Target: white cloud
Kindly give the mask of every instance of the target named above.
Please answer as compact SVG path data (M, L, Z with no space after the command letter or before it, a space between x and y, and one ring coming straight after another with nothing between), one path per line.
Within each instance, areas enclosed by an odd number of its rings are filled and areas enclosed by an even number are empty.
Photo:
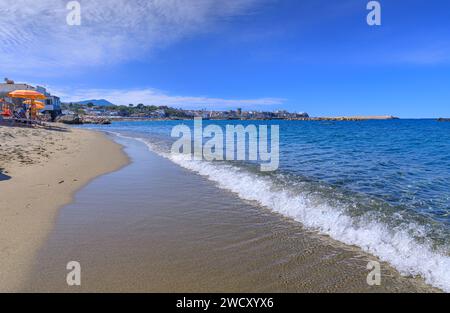
M26 70L41 71L60 68L74 69L97 65L115 63L135 58L188 36L196 33L209 31L219 20L241 14L246 14L257 3L265 0L106 0L80 0L82 12L82 26L68 26L65 19L69 11L65 8L69 0L0 0L0 60L2 69L19 71Z
M75 102L84 100L101 99L105 99L117 105L127 105L131 103L136 104L142 103L146 105L169 106L179 108L188 108L225 109L241 107L244 108L252 108L257 107L279 105L283 104L287 100L280 98L239 99L230 99L214 98L203 96L183 96L171 95L155 89L128 90L106 89L88 89L72 91L57 90L53 88L48 88L51 92L62 97L62 100L68 102Z
M450 46L447 44L434 44L434 45L426 47L423 46L419 48L411 49L398 55L394 56L394 61L399 62L420 65L433 65L447 63L450 61Z

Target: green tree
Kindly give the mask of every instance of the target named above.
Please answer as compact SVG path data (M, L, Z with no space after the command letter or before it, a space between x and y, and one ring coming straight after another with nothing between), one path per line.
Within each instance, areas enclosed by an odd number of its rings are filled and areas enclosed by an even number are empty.
M120 116L124 116L125 117L130 116L131 112L130 108L129 107L121 106L118 111Z

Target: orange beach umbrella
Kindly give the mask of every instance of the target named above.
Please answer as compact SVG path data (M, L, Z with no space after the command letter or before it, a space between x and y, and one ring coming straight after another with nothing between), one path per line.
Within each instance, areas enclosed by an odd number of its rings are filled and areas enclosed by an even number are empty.
M33 102L32 107L38 110L42 110L45 109L45 104L39 101L34 101L34 104Z
M23 103L28 105L37 104L43 105L45 104L41 101L35 100L26 100L24 101L23 102Z
M41 110L45 109L45 105L43 104L36 104L35 106L37 110Z
M27 100L22 102L25 104L34 106L39 110L40 110L44 108L45 108L45 106L44 102L40 101L31 100Z
M14 98L21 98L35 100L41 100L46 99L46 96L36 91L30 90L15 90L17 91L10 92L8 95L9 97Z

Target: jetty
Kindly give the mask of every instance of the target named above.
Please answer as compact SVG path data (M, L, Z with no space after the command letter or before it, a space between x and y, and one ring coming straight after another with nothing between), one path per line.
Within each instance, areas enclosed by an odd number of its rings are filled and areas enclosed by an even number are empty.
M360 121L379 120L395 120L400 118L393 116L342 116L340 117L315 117L309 118L309 120L318 121Z

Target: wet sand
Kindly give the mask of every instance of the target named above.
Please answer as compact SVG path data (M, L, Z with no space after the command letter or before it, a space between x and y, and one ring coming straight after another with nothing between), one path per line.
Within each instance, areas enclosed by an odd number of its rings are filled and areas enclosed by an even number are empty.
M382 286L369 286L366 279L369 272L366 268L369 260L377 260L358 249L342 245L329 238L304 230L300 224L252 203L243 201L233 194L217 188L214 184L202 177L194 174L149 151L143 144L132 140L119 139L134 163L121 170L96 179L78 193L74 202L61 210L54 229L39 252L32 271L23 291L57 292L418 292L431 292L435 290L425 285L421 280L402 277L387 264L382 263ZM68 287L66 283L66 264L71 261L78 261L81 265L81 287Z
M123 152L121 146L99 133L56 126L52 129L13 127L0 126L0 292L12 292L22 289L31 269L36 253L45 241L49 233L53 228L59 209L72 201L72 197L74 193L95 177L115 170L128 163L128 158Z

